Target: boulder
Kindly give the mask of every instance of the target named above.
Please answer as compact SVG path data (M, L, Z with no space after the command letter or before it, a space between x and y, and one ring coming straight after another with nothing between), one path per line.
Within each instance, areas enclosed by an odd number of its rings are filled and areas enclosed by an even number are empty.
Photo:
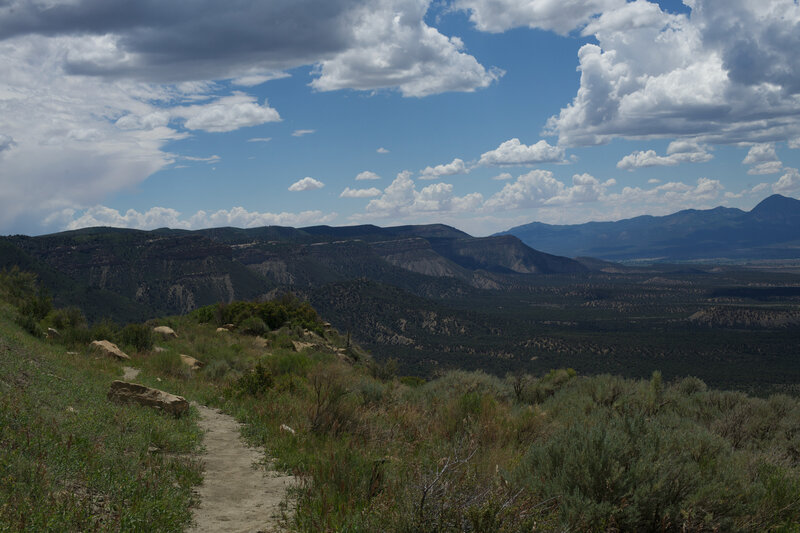
M166 338L177 338L178 336L176 332L171 328L167 326L157 326L152 330L156 333Z
M179 417L189 410L189 404L185 398L142 385L123 381L115 380L111 385L107 396L109 400L121 403L134 403L155 408Z
M204 366L204 363L191 356L183 354L180 354L180 357L183 363L187 366L192 370L198 370Z
M308 348L313 348L315 345L311 343L303 342L292 340L292 344L296 352L300 352Z
M116 358L122 360L130 360L130 357L119 349L115 344L105 340L97 340L92 342L90 346L92 350L102 353L104 355Z
M166 351L166 349L160 346L154 346L153 351L155 353L162 353Z
M47 327L46 338L49 339L53 339L58 338L60 337L60 333L55 329L51 327Z
M217 333L228 333L229 331L229 330L223 327L218 327L216 330Z

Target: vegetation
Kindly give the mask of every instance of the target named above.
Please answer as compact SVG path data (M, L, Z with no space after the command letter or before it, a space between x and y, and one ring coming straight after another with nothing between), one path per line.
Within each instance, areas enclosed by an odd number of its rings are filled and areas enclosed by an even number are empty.
M0 372L0 531L152 531L153 524L158 524L158 531L182 531L190 518L193 486L200 482L201 468L191 454L196 450L200 439L194 415L179 420L162 416L152 410L117 406L107 401L105 396L111 381L119 378L120 369L117 363L70 351L58 344L48 345L14 325L10 319L12 315L38 317L69 329L77 315L71 310L58 311L45 317L42 312L27 314L41 297L31 276L11 271L0 276ZM42 324L35 322L35 336L41 337Z
M288 526L299 531L798 531L800 527L800 400L782 394L761 398L711 389L697 377L667 380L657 371L644 380L607 375L585 376L569 368L535 375L517 371L503 378L481 372L447 371L428 381L402 375L395 360L376 362L334 331L324 328L311 307L291 298L265 304L241 303L203 308L192 315L163 320L180 333L178 338L158 341L164 351L132 351L133 365L142 369L141 381L222 408L244 422L246 438L300 480L289 496L296 501L294 513L285 517ZM122 529L155 524L179 529L187 518L185 505L164 507L165 497L188 504L188 488L198 477L190 460L147 451L147 445L178 452L191 451L197 441L192 418L178 422L144 410L121 409L103 402L104 388L117 363L93 360L82 354L66 356L60 347L47 348L7 322L0 321L2 340L12 346L11 353L0 346L3 444L0 448L0 501L14 502L0 509L0 524L87 529ZM106 449L116 454L115 474L100 477ZM205 363L201 370L189 371L177 354L190 354ZM259 336L244 333L255 316L270 328ZM34 366L19 354L45 351ZM64 487L80 496L60 504ZM87 417L63 415L69 405ZM231 323L241 332L216 330ZM47 439L31 449L27 440ZM11 408L26 405L19 416ZM53 398L41 396L51 386Z

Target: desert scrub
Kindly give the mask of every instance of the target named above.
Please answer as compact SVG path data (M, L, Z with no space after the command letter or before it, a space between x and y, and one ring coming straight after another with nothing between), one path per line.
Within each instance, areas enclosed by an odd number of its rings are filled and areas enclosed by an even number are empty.
M155 523L160 531L182 531L190 519L191 488L200 481L200 466L187 455L196 449L200 438L193 414L178 420L148 409L109 403L105 398L109 384L117 375L119 363L80 355L69 355L61 348L46 345L14 327L7 318L10 309L0 307L0 530L24 531L79 531L102 530L150 531Z

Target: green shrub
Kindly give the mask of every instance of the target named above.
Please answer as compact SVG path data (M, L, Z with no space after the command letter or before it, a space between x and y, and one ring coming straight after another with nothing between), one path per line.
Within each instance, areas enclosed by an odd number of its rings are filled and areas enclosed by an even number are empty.
M259 362L251 371L244 374L234 383L234 389L241 394L246 394L254 396L260 396L272 387L274 383L273 377L271 371Z
M132 346L136 351L141 352L148 351L153 348L155 340L155 336L152 328L144 324L128 324L120 332L119 337L122 343Z
M43 330L36 319L32 315L26 314L18 314L15 318L15 323L21 327L24 330L35 337L43 337L44 334Z
M109 318L105 318L92 326L89 331L90 340L108 340L112 342L119 342L119 333L120 329L118 325Z
M238 329L244 334L258 336L262 336L269 332L269 329L266 323L259 316L250 316L242 321Z

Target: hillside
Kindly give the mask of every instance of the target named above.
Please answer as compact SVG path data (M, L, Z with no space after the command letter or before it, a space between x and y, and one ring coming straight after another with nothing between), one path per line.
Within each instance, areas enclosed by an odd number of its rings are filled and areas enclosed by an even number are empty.
M193 517L202 520L206 491L193 492L202 475L214 478L209 461L204 472L193 454L201 444L197 417L215 414L202 406L177 419L146 407L106 402L105 391L127 364L138 371L136 382L164 389L235 415L244 424L243 433L269 463L297 479L277 513L280 524L292 531L654 531L748 531L795 530L800 524L800 461L797 450L800 427L800 401L781 394L760 400L741 393L714 390L693 376L665 383L659 371L642 381L606 375L585 378L569 368L533 375L520 372L502 379L479 372L451 371L432 381L398 376L394 362L378 363L323 322L307 304L290 299L260 303L235 302L119 329L107 324L89 329L81 322L61 324L60 336L49 340L25 332L13 322L26 324L35 332L55 323L69 311L41 309L39 316L28 315L35 290L19 297L20 278L0 277L4 301L0 314L0 502L0 529L22 530L185 531ZM90 352L88 341L99 336L117 341L131 357L125 364ZM264 503L251 487L236 510L243 515ZM156 336L154 325L169 326L174 333Z
M630 261L729 260L736 261L774 259L796 259L800 257L800 201L775 194L767 198L748 212L732 208L719 207L708 210L686 210L662 217L644 216L612 222L593 222L575 225L550 225L537 222L512 228L500 235L514 235L528 245L549 253L572 257L585 256L615 261Z

